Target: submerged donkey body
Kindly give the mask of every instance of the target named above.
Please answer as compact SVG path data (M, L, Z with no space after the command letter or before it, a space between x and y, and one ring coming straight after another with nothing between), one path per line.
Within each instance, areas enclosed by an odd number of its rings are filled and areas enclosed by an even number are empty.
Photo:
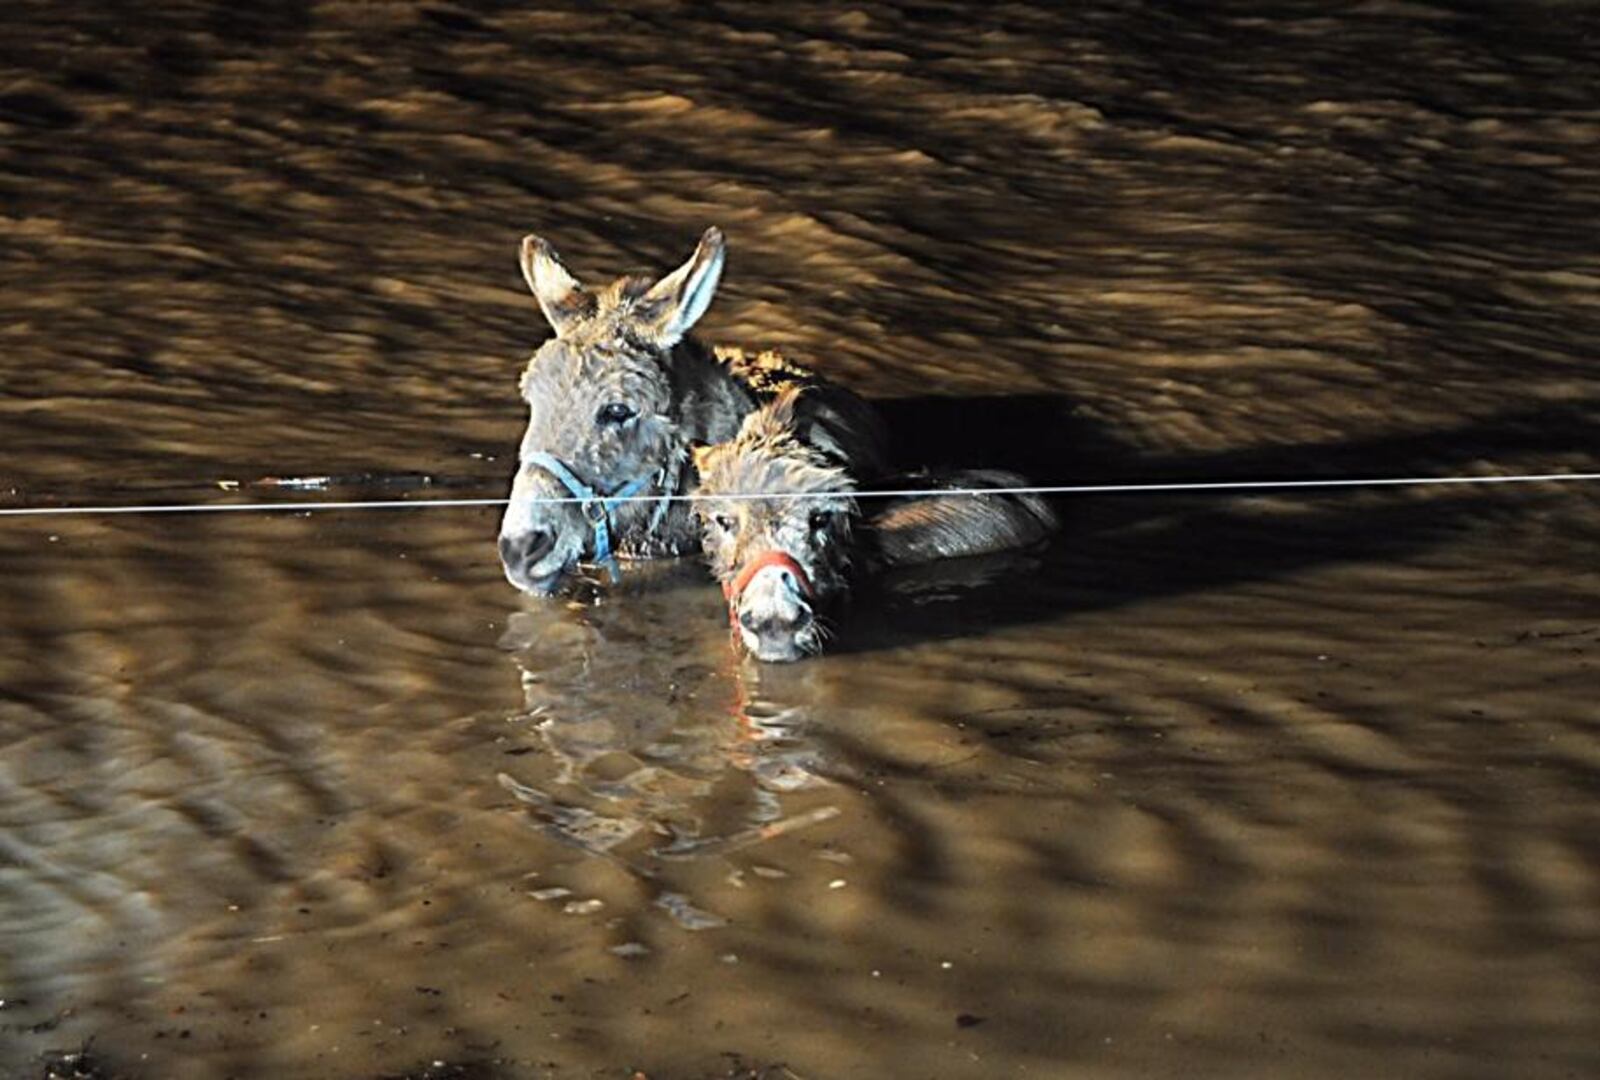
M1039 497L1003 492L972 494L967 491L896 497L865 516L854 497L858 481L847 463L825 449L831 440L818 436L831 422L812 407L807 394L791 388L747 416L733 440L694 451L699 480L696 494L705 550L727 598L736 638L760 660L788 661L819 652L825 635L818 609L847 589L853 568L879 569L996 552L1025 546L1044 538L1058 526L1054 514ZM970 470L907 478L918 489L1007 488L1021 485L1018 475L992 470Z
M521 250L522 273L554 332L529 361L519 385L531 412L499 537L500 556L508 581L525 592L547 596L580 559L606 563L613 554L647 558L696 550L700 533L687 504L666 497L685 493L691 485L690 446L732 439L745 415L786 386L812 386L849 440L837 448L865 476L881 471L883 440L878 420L862 399L770 354L751 355L736 349L710 350L688 335L710 304L721 275L725 251L721 231L710 228L687 263L659 280L629 275L598 291L587 290L568 272L552 247L536 236L525 237Z

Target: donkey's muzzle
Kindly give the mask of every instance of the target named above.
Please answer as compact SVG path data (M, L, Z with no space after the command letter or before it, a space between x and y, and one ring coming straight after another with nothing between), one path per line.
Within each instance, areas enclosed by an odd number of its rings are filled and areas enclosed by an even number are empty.
M500 557L507 579L520 590L544 596L554 590L564 568L558 567L552 572L537 575L535 571L556 545L556 534L548 530L535 529L520 533L500 536L498 543Z
M724 587L730 606L730 617L744 646L760 660L780 662L796 660L814 650L816 638L815 617L811 602L813 591L809 578L802 566L790 556L780 551L769 551L751 561L739 575Z

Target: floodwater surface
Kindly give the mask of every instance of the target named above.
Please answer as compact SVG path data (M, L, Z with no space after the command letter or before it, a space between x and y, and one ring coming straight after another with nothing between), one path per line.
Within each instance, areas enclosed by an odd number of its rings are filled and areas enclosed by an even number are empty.
M1045 550L864 584L825 658L764 668L732 654L720 595L693 560L628 568L620 585L582 581L558 600L521 598L500 575L494 508L0 518L0 1077L65 1073L143 1080L420 1077L1113 1078L1590 1077L1600 1070L1600 491L1587 484L1063 498L1063 533ZM515 379L546 329L515 268L520 236L539 231L583 279L678 265L707 224L726 230L731 256L705 338L782 349L881 402L909 462L1018 467L1040 483L1536 473L1600 469L1600 20L1586 4L727 3L329 3L125 5L11 0L0 53L0 506L504 494L523 417ZM306 493L260 479L346 477Z

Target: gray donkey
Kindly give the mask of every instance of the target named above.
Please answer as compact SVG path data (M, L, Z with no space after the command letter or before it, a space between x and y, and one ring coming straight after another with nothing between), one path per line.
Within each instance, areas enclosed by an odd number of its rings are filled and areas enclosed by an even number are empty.
M971 490L1023 486L1021 476L996 470L967 470L901 478L906 486L938 493L893 497L865 516L853 493L860 489L848 462L826 449L838 440L823 434L837 421L810 405L808 393L791 387L746 417L735 439L694 451L698 477L696 512L701 517L704 550L726 596L735 637L759 660L789 661L820 652L826 632L818 609L847 590L853 568L882 569L1020 548L1042 539L1057 528L1056 516L1038 496L997 491L974 494Z
M883 472L884 438L880 423L864 401L771 353L749 354L739 349L707 349L688 334L710 305L724 266L725 246L721 231L707 229L689 261L659 280L628 275L595 292L585 289L567 270L552 247L536 235L523 238L521 271L555 334L530 358L519 385L531 412L499 537L500 556L508 581L525 592L548 596L580 559L609 566L614 555L644 558L695 551L701 537L687 504L667 498L689 490L690 446L733 439L745 415L786 387L807 386L819 398L818 411L834 418L817 436L840 440L827 446L863 478Z

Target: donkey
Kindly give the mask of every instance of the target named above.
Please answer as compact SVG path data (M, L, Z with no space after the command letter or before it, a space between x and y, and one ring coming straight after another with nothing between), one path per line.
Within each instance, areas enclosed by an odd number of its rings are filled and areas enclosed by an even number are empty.
M734 440L694 450L699 481L695 494L708 561L723 587L736 640L762 661L791 661L820 652L827 633L818 610L847 590L854 570L877 570L1014 549L1038 542L1058 527L1054 513L1038 496L1000 491L974 495L967 489L1021 487L1022 477L996 470L969 470L904 478L918 489L955 489L951 493L895 497L870 515L864 515L854 493L860 488L849 464L829 452L815 430L831 422L809 407L803 391L791 387L745 418Z
M731 440L745 415L786 386L811 386L850 435L850 445L834 447L866 475L882 472L885 440L879 420L863 400L772 353L748 354L739 349L708 349L688 334L709 307L724 268L725 244L720 229L707 228L690 260L659 280L628 275L597 291L586 290L566 269L553 247L535 235L523 238L519 260L524 277L554 333L528 361L519 386L531 413L497 543L506 578L525 593L550 595L580 559L612 567L612 557L649 558L698 550L699 532L688 506L670 497L689 490L691 445Z

